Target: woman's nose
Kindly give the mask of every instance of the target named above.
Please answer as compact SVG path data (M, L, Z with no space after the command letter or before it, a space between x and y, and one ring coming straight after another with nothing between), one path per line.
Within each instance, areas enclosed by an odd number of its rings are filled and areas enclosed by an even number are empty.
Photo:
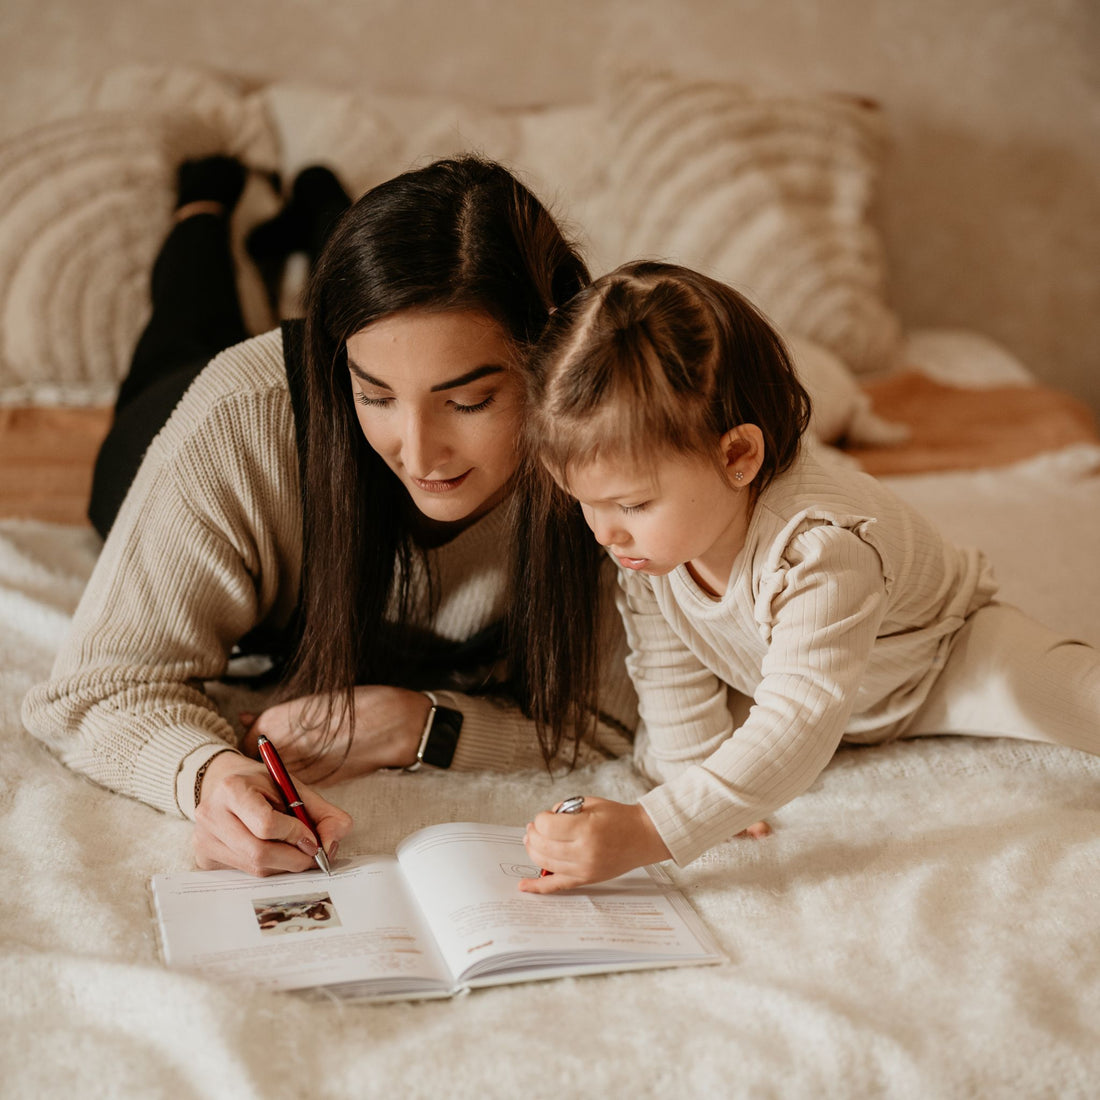
M406 469L413 477L426 478L436 472L446 448L438 430L429 418L414 410L405 419L401 444L402 461Z

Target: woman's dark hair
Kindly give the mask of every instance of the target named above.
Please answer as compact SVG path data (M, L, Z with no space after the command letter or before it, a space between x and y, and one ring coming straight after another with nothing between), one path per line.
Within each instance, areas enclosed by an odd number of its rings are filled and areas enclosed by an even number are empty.
M354 409L346 356L346 339L375 321L406 310L476 310L497 319L520 354L520 362L541 334L550 312L590 282L586 266L540 201L503 166L474 156L441 160L391 179L364 194L336 223L311 274L306 303L304 383L306 412L302 443L303 559L299 607L300 639L282 695L287 698L316 693L330 697L318 719L330 728L334 713L354 715L354 686L360 682L403 683L394 631L383 627L396 619L396 630L412 625L411 569L417 550L412 527L417 515L398 479L365 440Z
M515 609L513 631L527 640L526 692L542 745L556 747L567 732L582 732L595 708L599 676L598 643L599 562L608 560L586 527L578 505L557 486L568 483L569 471L605 454L643 466L667 450L721 461L717 442L730 429L747 423L760 427L764 441L763 462L749 490L757 495L795 460L810 414L810 400L794 371L783 342L760 312L733 289L695 271L669 264L643 261L625 265L584 289L554 315L528 367L524 433L526 460L520 530L529 579L524 606Z

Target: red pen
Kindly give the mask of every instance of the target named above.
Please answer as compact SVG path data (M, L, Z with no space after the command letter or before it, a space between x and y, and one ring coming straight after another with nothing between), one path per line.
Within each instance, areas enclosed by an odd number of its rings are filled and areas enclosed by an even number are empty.
M262 735L258 737L257 746L261 756L273 780L286 800L289 811L304 825L309 829L317 842L318 848L315 859L319 867L327 874L331 874L329 861L321 843L316 828L297 793L289 774L286 770L274 746L266 737Z

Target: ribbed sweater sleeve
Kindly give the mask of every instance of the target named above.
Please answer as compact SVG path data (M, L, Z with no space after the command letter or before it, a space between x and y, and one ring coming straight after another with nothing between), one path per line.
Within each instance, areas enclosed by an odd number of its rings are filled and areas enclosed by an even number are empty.
M48 681L29 692L22 709L26 727L57 750L64 762L104 785L168 812L193 816L193 777L204 761L233 741L232 729L202 689L202 682L222 676L232 645L262 619L286 619L296 599L300 556L300 514L292 414L284 387L272 383L283 367L278 333L241 345L216 360L194 385L151 446L105 544Z
M972 611L990 601L997 586L980 551L951 546L930 522L873 479L855 470L822 466L812 455L804 455L764 490L754 506L744 546L735 560L725 595L716 602L701 592L683 566L660 578L623 574L620 604L632 652L628 665L638 690L641 719L634 755L639 768L658 785L641 800L676 860L685 863L807 790L843 739L870 744L899 736L928 696L954 634ZM753 703L736 727L727 705L727 686Z
M725 684L687 648L650 598L638 593L627 597L628 635L634 648L631 664L645 726L646 771L674 776L640 799L677 863L684 864L807 790L834 754L844 732L886 604L882 567L875 551L852 532L836 526L814 526L790 540L784 587L771 601L773 621L749 718L735 733L725 701ZM717 609L707 638L723 637L730 651L736 649L742 609L735 598ZM717 653L718 660L734 660L733 652Z

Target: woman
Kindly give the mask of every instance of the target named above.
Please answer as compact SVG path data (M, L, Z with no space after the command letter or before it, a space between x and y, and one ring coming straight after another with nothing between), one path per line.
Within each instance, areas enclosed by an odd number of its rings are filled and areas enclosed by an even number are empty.
M524 703L523 654L509 653L502 629L513 553L504 507L516 468L523 352L537 339L551 310L588 282L587 270L536 198L499 165L462 157L407 173L368 192L339 219L312 272L305 327L292 325L233 346L196 374L192 363L123 388L152 394L164 411L187 389L147 451L111 528L50 680L28 693L23 720L73 767L110 788L195 821L194 848L199 867L235 867L260 875L312 867L316 844L303 826L287 814L263 764L232 749L235 732L200 686L225 674L231 651L269 655L282 682L282 703L259 716L250 733L272 736L290 769L307 778L343 779L387 766L439 765L470 769L536 766L547 758L520 706L508 702L502 662ZM154 316L142 344L170 350L173 341L162 324L177 269L201 282L226 283L225 219L241 186L201 161L197 174L181 173L179 221L154 272ZM603 743L621 751L635 719L633 692L616 660L601 705ZM352 826L348 816L303 784L299 790L328 854ZM223 336L235 326L223 286L206 320ZM115 430L151 416L141 395L119 409ZM138 431L105 449L107 469L116 450L134 455ZM205 240L196 260L187 242Z

